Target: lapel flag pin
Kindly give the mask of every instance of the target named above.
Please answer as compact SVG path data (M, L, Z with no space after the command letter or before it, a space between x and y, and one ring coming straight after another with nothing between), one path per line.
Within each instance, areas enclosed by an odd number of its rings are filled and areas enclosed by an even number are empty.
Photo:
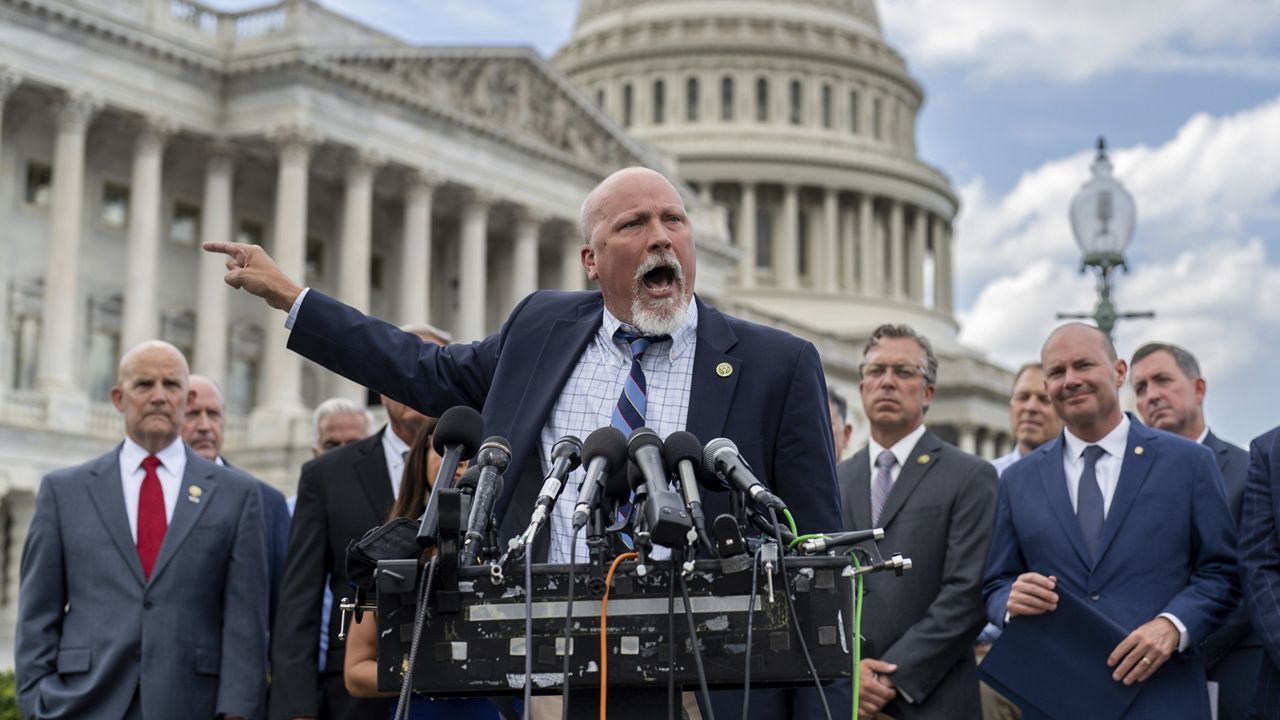
M930 455L926 454L921 454L923 455L918 456L917 461L918 464L923 465L927 464L931 459Z
M733 372L733 368L731 364L727 362L721 362L716 367L716 372L719 377L726 378L730 376Z
M1145 449L1141 446L1136 446L1134 450L1134 454L1139 456L1143 454Z
M192 503L199 503L203 491L201 487L196 485L191 485L188 490L188 501Z

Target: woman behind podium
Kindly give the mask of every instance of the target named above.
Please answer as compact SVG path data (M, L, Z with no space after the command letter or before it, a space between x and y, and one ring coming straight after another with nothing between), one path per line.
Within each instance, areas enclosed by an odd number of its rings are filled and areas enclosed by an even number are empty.
M433 480L440 467L441 459L432 448L432 434L436 423L427 423L415 440L406 459L397 499L390 512L389 520L401 517L418 518L423 513ZM349 629L344 669L346 689L355 697L394 697L398 693L377 691L376 636L376 622L366 615L367 623L354 619ZM499 720L504 717L493 703L483 698L430 698L415 693L411 697L408 719L413 720ZM466 467L462 462L455 473L455 481Z

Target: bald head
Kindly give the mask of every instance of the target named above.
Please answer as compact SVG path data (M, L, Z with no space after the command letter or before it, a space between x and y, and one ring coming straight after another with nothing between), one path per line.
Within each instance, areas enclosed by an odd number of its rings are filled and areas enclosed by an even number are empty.
M1042 347L1042 362L1044 349L1061 334L1068 333L1073 337L1073 341L1078 341L1088 338L1097 344L1100 350L1105 353L1108 359L1113 362L1117 360L1119 356L1111 339L1108 335L1097 327L1080 322L1070 322L1062 325L1052 331Z
M596 227L605 215L602 202L609 194L642 178L649 179L666 185L678 197L678 192L673 184L662 174L649 168L638 166L632 166L614 172L598 184L584 199L580 214L580 230L584 244L590 245L593 241Z
M225 406L223 394L216 382L206 376L198 375L191 375L189 381L190 397L184 417L182 428L182 436L185 442L198 454L208 460L214 460L220 455L224 437L225 415Z
M154 454L178 438L187 405L191 399L188 364L184 356L171 344L161 341L146 341L125 352L119 364L117 385L112 389L112 402L124 416L127 435L146 450Z
M1072 323L1058 328L1047 339L1041 351L1046 386L1056 413L1072 433L1086 442L1096 442L1116 427L1122 418L1119 402L1119 389L1123 383L1127 369L1126 363L1118 358L1111 340L1097 328L1081 323Z

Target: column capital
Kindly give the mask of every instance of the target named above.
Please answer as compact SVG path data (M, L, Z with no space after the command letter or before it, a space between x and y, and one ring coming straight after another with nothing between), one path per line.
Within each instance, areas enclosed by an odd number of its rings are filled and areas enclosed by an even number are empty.
M266 133L267 140L276 145L279 150L298 149L309 151L322 142L323 138L313 126L301 123L283 123L272 128Z
M581 228L578 222L574 220L565 220L563 226L563 244L571 249L576 250L585 244Z
M3 104L17 87L22 83L23 77L18 71L6 66L0 66L0 104Z
M234 141L225 136L216 136L204 143L203 148L207 159L211 161L221 161L230 162L235 160L238 154L238 148Z
M167 117L153 114L144 114L133 119L131 123L137 132L139 143L151 143L163 146L171 136L177 131L178 127L176 123Z
M419 168L411 168L405 173L404 180L405 189L411 191L418 190L432 192L447 182L444 175L434 170Z
M354 173L372 173L386 163L386 156L378 151L366 148L353 147L348 149L344 154L344 160L347 164L346 173L349 178Z
M500 200L499 196L491 192L475 188L467 188L464 192L461 198L461 202L464 208L480 208L487 209Z
M513 219L517 226L530 226L539 227L548 219L546 213L537 209L526 206L515 206L513 212Z
M100 99L88 93L67 91L54 104L53 108L57 125L59 130L71 130L84 131L92 117L101 109L102 103Z

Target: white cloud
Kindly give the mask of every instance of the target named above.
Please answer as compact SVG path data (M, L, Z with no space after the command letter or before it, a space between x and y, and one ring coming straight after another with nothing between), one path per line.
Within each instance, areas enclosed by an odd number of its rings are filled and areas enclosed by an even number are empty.
M1117 175L1135 196L1139 215L1139 235L1132 250L1133 274L1117 276L1116 303L1122 311L1156 310L1156 319L1123 321L1116 328L1120 352L1131 352L1143 341L1159 339L1182 344L1196 353L1216 392L1210 394L1210 408L1236 440L1244 440L1277 422L1270 409L1280 402L1280 377L1274 377L1271 359L1280 353L1280 262L1267 254L1280 248L1275 233L1280 207L1280 104L1280 98L1229 117L1196 116L1187 121L1174 138L1157 147L1118 148L1112 153ZM957 234L959 283L982 289L961 316L963 340L1011 367L1036 356L1059 311L1090 311L1094 300L1093 276L1080 276L1066 213L1071 195L1087 176L1088 152L1049 162L1025 174L1008 194L992 198L979 177L960 189L965 203Z
M1063 81L1078 81L1119 68L1161 72L1187 72L1272 77L1279 61L1274 43L1280 32L1280 17L1273 0L1235 0L1227 5L1215 0L1021 0L1012 3L1007 0L883 0L879 6L891 40L914 62L927 64L958 63L971 66L984 76L1040 75Z

